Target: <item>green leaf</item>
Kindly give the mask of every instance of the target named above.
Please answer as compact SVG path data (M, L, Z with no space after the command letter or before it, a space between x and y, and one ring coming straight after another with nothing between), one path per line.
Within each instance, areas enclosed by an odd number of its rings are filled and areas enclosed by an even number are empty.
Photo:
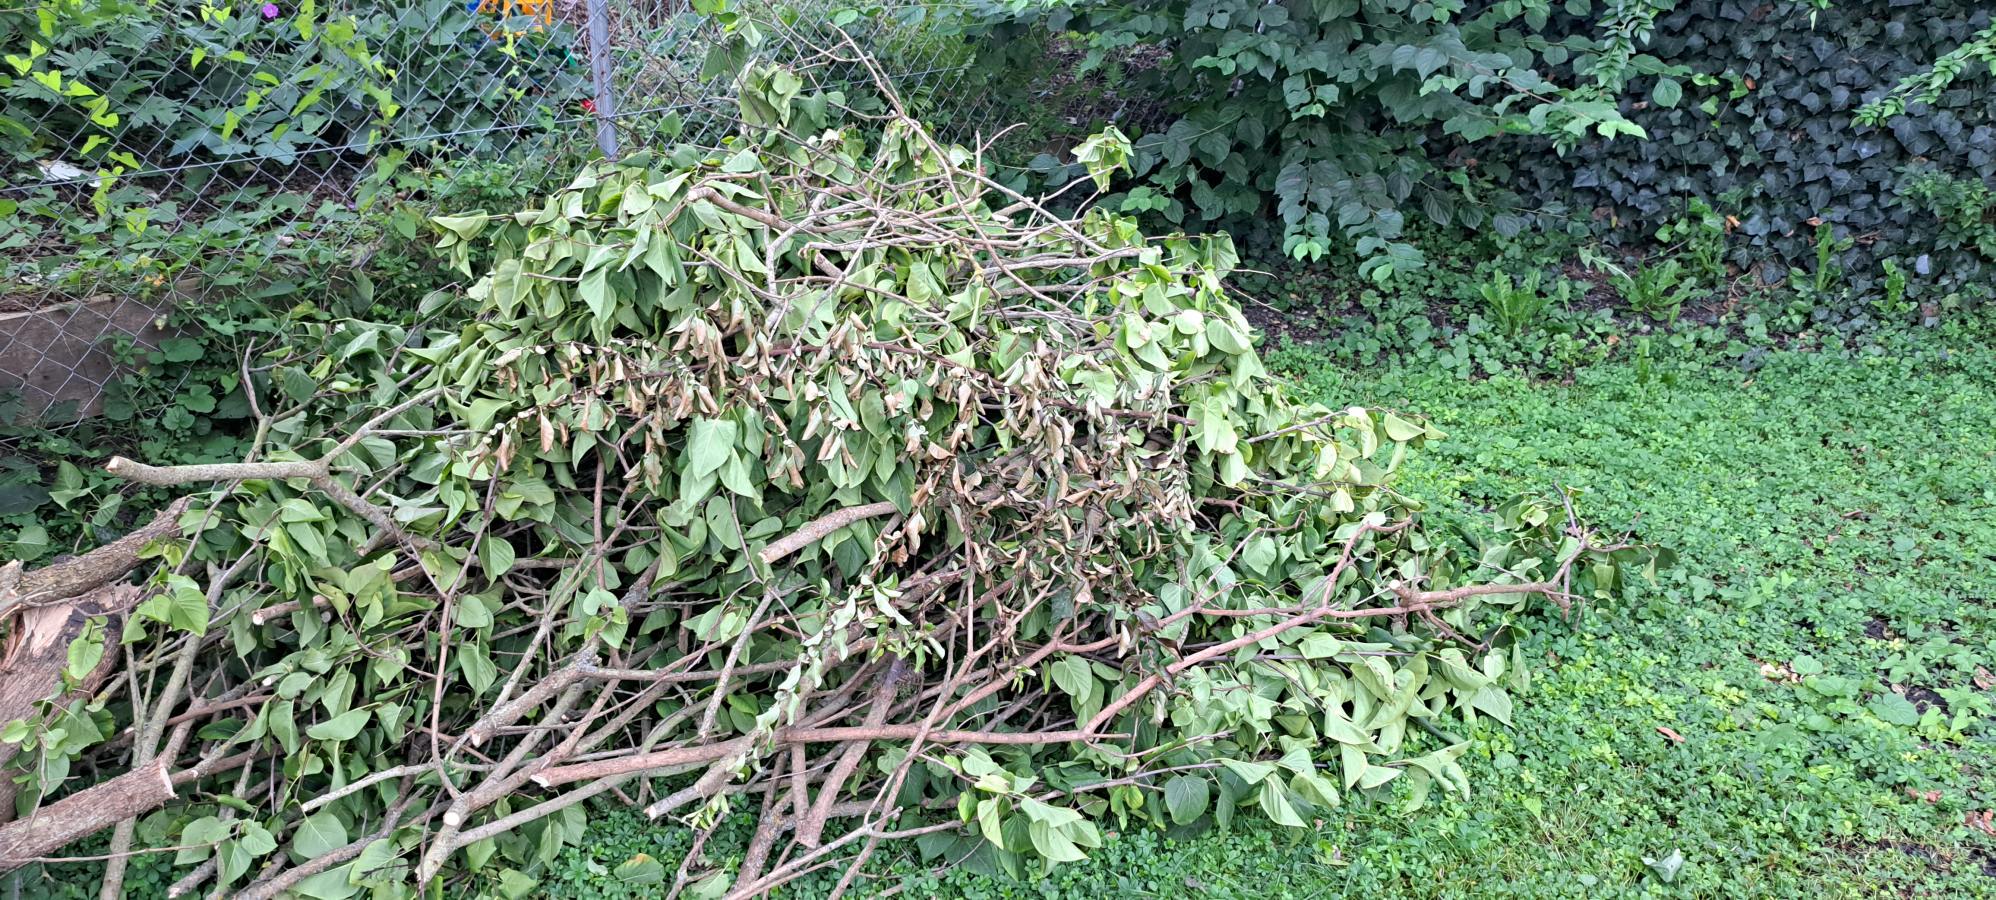
M223 840L216 847L218 866L217 882L221 884L228 884L234 881L248 871L253 861L252 857L237 840Z
M1001 798L992 797L978 801L976 808L976 815L980 831L986 840L996 847L1003 848L1003 820Z
M310 560L321 565L328 565L328 545L322 532L311 524L295 523L285 525L285 532L299 549L305 553Z
M280 367L277 371L278 386L287 398L295 403L302 403L310 399L318 390L318 382L304 371L295 367Z
M1250 542L1242 555L1242 562L1256 573L1267 576L1279 555L1279 549L1274 539L1266 535Z
M242 829L238 837L238 842L242 848L253 856L259 857L274 851L278 846L275 837L262 825L253 821L247 821L242 824Z
M22 527L14 539L14 556L23 559L33 559L39 557L49 547L50 539L45 527L37 524Z
M484 647L477 644L463 644L458 647L457 659L461 671L476 694L483 694L497 678L497 668L491 661Z
M55 489L49 490L48 498L66 510L70 501L90 493L84 485L84 479L80 469L68 461L60 461L58 465Z
M293 836L292 849L302 859L311 860L346 846L350 841L346 827L338 816L330 812L320 812L306 817L301 820Z
M1208 320L1206 328L1207 339L1217 349L1231 355L1238 355L1248 352L1250 344L1231 324L1218 318Z
M160 349L167 362L184 363L198 361L206 354L200 342L191 338L176 337L163 340L160 345Z
M516 561L515 549L508 539L487 533L480 542L479 553L480 561L487 578L495 581L510 570Z
M371 709L363 707L349 711L324 722L316 724L307 729L307 736L316 740L342 741L351 739L359 734L371 716Z
M1341 763L1344 773L1343 786L1348 790L1357 784L1364 776L1369 767L1366 752L1359 747L1352 744L1340 744Z
M1658 106L1666 108L1675 108L1680 102L1683 95L1682 85L1674 78L1662 77L1652 89L1652 99Z
M738 550L742 548L740 530L732 504L724 497L717 496L709 499L705 507L704 517L709 534L721 547L731 550Z
M182 827L179 843L182 848L176 853L175 865L184 865L203 861L209 857L211 847L227 837L229 830L228 825L215 816L205 816L192 820Z
M196 587L182 587L173 591L166 621L173 627L199 636L204 635L210 620L210 609L205 594Z
M1052 679L1059 688L1071 697L1086 700L1090 695L1094 686L1094 680L1090 667L1084 658L1069 655L1055 661L1050 667Z
M105 651L105 636L102 618L91 618L82 633L70 643L67 649L67 660L66 673L72 680L81 681L94 671L103 658Z
M1249 785L1255 785L1268 778L1276 769L1273 765L1255 762L1227 759L1221 759L1221 764L1227 769Z
M494 601L490 601L479 595L466 595L456 598L453 610L453 620L459 627L475 629L489 628L493 623Z
M1869 701L1867 708L1880 719L1891 724L1903 726L1918 725L1920 718L1920 712L1912 702L1902 695L1891 692L1882 692Z
M459 238L467 240L477 236L489 219L488 215L479 214L463 216L434 216L431 220L436 226L455 235Z
M391 866L398 858L398 853L394 842L387 839L380 839L371 842L364 847L360 855L348 867L348 884L358 886L371 874Z
M620 883L628 885L639 885L660 884L665 880L666 871L662 863L646 853L637 853L611 871L613 876Z
M1471 703L1474 708L1490 715L1509 727L1512 723L1512 700L1506 691L1494 684L1486 684L1472 695Z
M1294 809L1280 780L1271 778L1262 782L1258 799L1261 808L1271 821L1284 826L1300 828L1305 827L1306 823Z
M578 286L578 294L599 324L609 322L614 312L614 304L607 282L611 269L606 266L595 268L584 274Z
M1180 825L1190 824L1206 812L1210 798L1210 786L1204 778L1187 774L1180 774L1165 783L1163 795L1167 809L1173 822Z
M1368 790L1379 787L1391 781L1402 773L1402 769L1389 766L1368 766L1358 778L1357 787L1364 790Z
M699 418L692 422L689 431L686 456L686 474L693 477L702 477L717 471L735 455L739 426L735 421L723 419Z
M1408 442L1420 437L1425 434L1425 429L1420 426L1408 422L1391 413L1386 413L1383 417L1384 428L1389 438L1396 442Z
M1374 743L1371 733L1345 718L1336 710L1324 714L1323 730L1326 737L1343 744L1366 748L1372 747Z
M1029 833L1033 846L1043 857L1055 862L1071 862L1084 860L1086 857L1061 829L1042 821L1034 821L1029 824Z
M1334 657L1347 649L1346 643L1335 635L1321 631L1313 631L1297 643L1297 650L1307 659L1321 659Z

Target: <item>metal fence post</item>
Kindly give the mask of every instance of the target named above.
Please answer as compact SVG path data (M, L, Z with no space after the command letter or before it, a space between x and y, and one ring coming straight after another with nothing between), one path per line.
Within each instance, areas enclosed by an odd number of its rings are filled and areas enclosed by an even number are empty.
M611 65L606 4L607 0L587 0L587 23L589 31L589 57L594 93L594 113L596 120L596 142L606 158L617 159L620 155L615 125L616 101Z

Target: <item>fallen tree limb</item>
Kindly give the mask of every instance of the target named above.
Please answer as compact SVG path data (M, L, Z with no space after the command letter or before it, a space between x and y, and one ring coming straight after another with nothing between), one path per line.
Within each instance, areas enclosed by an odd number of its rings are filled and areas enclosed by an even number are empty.
M179 519L192 501L184 497L172 502L155 514L149 522L112 542L69 560L22 573L10 592L5 584L0 584L0 617L19 606L44 605L80 595L124 577L138 564L140 552L152 541L180 535Z
M68 844L121 822L154 811L176 796L165 759L159 759L150 764L66 797L0 828L0 872L10 871L43 857Z
M871 742L862 740L846 744L820 788L817 801L798 823L796 831L798 843L807 848L819 846L824 827L844 783L855 772ZM876 729L883 727L905 666L901 657L895 657L882 675L863 727Z

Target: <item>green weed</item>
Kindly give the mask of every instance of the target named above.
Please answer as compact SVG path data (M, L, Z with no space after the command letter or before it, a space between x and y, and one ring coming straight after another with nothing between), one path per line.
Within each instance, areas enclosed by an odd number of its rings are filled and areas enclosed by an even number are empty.
M1670 258L1659 264L1641 266L1628 274L1614 278L1613 282L1630 310L1657 320L1675 322L1681 313L1684 304L1698 295L1698 289L1678 259Z
M1570 290L1569 283L1562 281L1555 293L1541 291L1542 273L1534 270L1515 283L1508 272L1494 272L1479 288L1486 312L1495 324L1508 335L1514 337L1524 334L1551 307L1556 298L1563 300Z

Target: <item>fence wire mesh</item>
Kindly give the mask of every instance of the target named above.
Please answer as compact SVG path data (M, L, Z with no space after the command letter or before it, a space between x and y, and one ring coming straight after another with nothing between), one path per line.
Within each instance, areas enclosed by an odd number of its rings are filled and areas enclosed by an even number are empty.
M571 162L590 152L624 153L676 144L714 145L733 129L732 69L709 59L805 61L818 88L870 84L870 75L849 58L827 58L820 39L837 33L870 52L905 97L949 109L953 121L975 121L980 98L962 95L967 58L960 43L933 26L931 3L883 0L862 13L836 0L756 1L743 13L768 24L748 46L686 0L305 0L301 3L225 0L48 0L0 9L0 38L30 54L8 56L0 70L0 369L0 393L17 393L23 410L53 420L91 411L100 403L121 347L160 345L168 312L225 291L251 290L256 265L311 241L317 260L338 259L367 233L354 222L398 200L395 172L480 161L511 161L510 176L543 188L572 175Z

